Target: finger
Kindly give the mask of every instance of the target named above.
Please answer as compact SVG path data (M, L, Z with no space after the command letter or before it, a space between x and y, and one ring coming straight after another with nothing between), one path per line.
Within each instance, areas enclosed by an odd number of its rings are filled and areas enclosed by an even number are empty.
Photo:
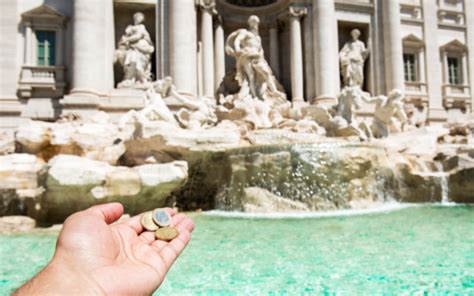
M179 256L190 240L190 235L189 231L185 230L180 232L179 236L160 249L159 254L163 260L167 269L169 269L176 259Z
M176 226L180 224L183 220L187 218L188 217L184 214L180 213L172 217L171 224L171 226Z
M143 240L146 244L150 244L155 241L155 236L154 232L150 231L143 231L139 236L139 238Z
M194 230L195 226L194 222L189 218L186 216L177 226L176 224L176 229L177 227L179 231L183 231L185 230L191 233Z
M141 223L141 217L146 213L141 213L141 214L134 216L129 219L126 220L119 224L117 225L125 225L130 227L138 234L142 233L144 230L144 229ZM168 208L163 208L163 210L167 211L173 218L175 214L176 214L176 211L174 209Z
M142 213L142 214L137 215L130 218L126 220L121 223L117 224L120 228L121 225L127 226L131 228L138 234L140 234L144 229L141 223L141 217L146 213Z
M167 211L170 215L170 216L174 217L172 216L176 215L176 211L174 209L167 207L161 209Z
M156 250L154 251L160 252L162 248L166 246L167 244L168 246L168 242L167 241L159 240L154 240L151 244L151 246Z
M115 202L116 203L108 203L94 206L87 209L83 211L83 214L90 215L94 216L104 221L108 224L110 224L118 220L122 215L124 211L123 205Z

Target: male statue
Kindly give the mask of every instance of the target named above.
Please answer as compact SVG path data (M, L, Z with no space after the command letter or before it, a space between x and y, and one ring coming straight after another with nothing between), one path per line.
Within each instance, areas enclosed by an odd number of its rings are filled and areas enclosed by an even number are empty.
M403 129L403 126L406 122L408 118L404 110L403 105L404 96L402 91L395 89L390 92L388 96L380 96L374 99L374 101L376 104L373 122L371 127L374 137L379 138L385 137L389 136L391 130L399 132ZM397 116L401 123L401 127L397 122L395 118Z
M236 75L235 79L238 81L240 88L238 95L239 98L243 98L249 95L271 103L272 104L286 103L286 95L277 89L277 82L270 67L265 59L261 38L259 34L258 27L260 22L258 16L252 15L248 20L249 29L240 29L232 33L228 38L226 42L226 53L236 59Z

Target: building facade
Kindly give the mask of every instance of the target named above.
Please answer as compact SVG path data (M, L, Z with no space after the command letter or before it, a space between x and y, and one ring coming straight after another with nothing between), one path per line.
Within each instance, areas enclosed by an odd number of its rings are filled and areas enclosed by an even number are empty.
M93 112L101 110L111 114L122 114L130 109L143 107L143 103L132 93L117 92L117 85L124 75L114 63L114 51L118 41L135 12L139 11L145 14L145 25L155 46L152 69L155 80L172 75L176 89L185 94L213 97L226 74L234 68L234 59L226 55L224 46L227 36L237 29L247 27L248 16L257 15L260 19L260 33L266 57L278 81L282 84L289 99L293 101L306 101L312 104L332 104L342 88L338 52L351 37L350 32L356 28L361 32L360 40L366 44L369 54L364 66L364 90L374 95L386 94L394 88L405 90L406 104L411 107L411 113L419 124L461 119L472 115L474 111L474 0L207 0L3 0L0 4L2 13L0 27L2 34L0 40L0 129L11 129L28 119L55 120L63 113L70 111ZM372 111L369 105L359 111L360 116L370 116Z

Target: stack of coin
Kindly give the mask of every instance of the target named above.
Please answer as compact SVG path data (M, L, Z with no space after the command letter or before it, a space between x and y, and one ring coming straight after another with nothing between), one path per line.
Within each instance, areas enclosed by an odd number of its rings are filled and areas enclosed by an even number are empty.
M179 233L178 229L169 225L171 225L171 217L167 211L160 209L156 209L152 211L147 212L143 215L141 219L141 223L144 229L155 232L155 237L160 240L169 241L177 237Z

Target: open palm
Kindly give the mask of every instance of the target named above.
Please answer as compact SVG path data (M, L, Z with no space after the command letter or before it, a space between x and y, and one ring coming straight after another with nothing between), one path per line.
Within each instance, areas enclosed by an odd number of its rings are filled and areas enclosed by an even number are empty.
M172 216L172 225L179 229L179 236L169 242L155 240L154 233L143 229L140 222L141 215L136 216L119 223L111 224L119 219L123 212L123 206L117 202L93 207L87 210L74 214L67 219L58 239L55 257L66 261L91 279L104 294L123 295L129 295L150 294L159 287L172 264L190 240L190 234L194 228L193 221L183 214L176 214L174 210L168 208L164 209Z

